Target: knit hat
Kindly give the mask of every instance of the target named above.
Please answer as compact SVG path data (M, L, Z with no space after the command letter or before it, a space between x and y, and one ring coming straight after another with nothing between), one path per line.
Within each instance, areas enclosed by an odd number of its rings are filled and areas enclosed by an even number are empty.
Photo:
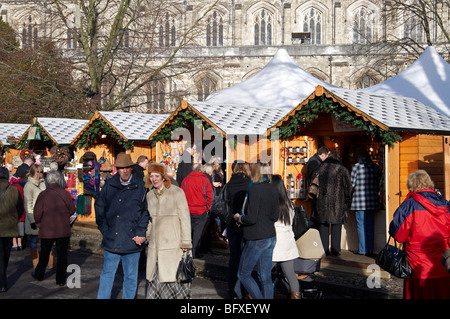
M164 165L159 163L150 163L148 167L148 173L146 183L146 187L148 187L152 184L150 180L150 174L152 173L156 173L161 175L164 181L164 185L166 188L170 188L171 184L170 178L166 175L166 170Z

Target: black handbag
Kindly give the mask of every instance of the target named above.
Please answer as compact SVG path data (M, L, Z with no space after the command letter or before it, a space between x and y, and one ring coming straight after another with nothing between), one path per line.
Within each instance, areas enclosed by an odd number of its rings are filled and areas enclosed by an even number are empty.
M227 185L225 185L222 189L218 197L214 198L216 199L212 202L210 209L210 213L214 216L218 217L220 219L221 225L225 228L233 219L233 214L232 214L230 205L226 195L226 191Z
M294 207L294 216L292 224L292 228L294 233L294 236L295 240L296 240L302 236L309 228L309 220L305 209L303 205L297 206L293 205Z
M195 274L196 268L191 254L187 252L183 252L183 254L179 264L176 277L178 283L190 283L195 278Z
M395 240L395 246L389 244L391 237L391 235L386 245L378 254L375 260L376 264L380 266L380 267L394 276L403 279L411 277L412 273L412 269L408 261L407 257L406 252L402 249L403 243L397 247L397 242Z

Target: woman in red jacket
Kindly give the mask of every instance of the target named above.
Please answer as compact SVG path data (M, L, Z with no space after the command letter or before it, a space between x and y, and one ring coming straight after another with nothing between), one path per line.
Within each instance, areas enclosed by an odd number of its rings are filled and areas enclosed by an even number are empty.
M394 213L393 220L390 225L389 232L398 242L403 242L413 272L411 278L405 279L403 295L405 299L450 299L450 275L442 264L441 260L444 250L449 248L450 222L450 203L442 197L438 196L434 188L434 184L426 171L418 170L408 176L407 185L409 192L405 200Z

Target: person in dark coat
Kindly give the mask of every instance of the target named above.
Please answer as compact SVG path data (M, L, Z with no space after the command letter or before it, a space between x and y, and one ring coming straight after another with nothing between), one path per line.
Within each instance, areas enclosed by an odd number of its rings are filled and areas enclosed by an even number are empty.
M237 275L243 246L243 227L239 227L233 219L229 225L222 225L223 229L226 229L226 238L228 239L230 252L227 272L228 292L230 298L238 297L240 299L242 295L240 283L236 284L238 281ZM250 176L250 167L249 163L237 163L233 165L233 173L230 179L226 185L226 195L230 205L232 214L240 213L246 196L248 192L248 188L251 181Z
M274 224L279 218L279 204L278 194L275 188L270 182L271 175L268 166L261 163L256 163L251 165L252 181L248 193L248 208L244 215L237 213L233 216L244 228L244 238L245 242L240 261L238 276L239 280L253 299L273 299L273 286L271 274L273 249L276 241L276 232ZM256 266L262 289L258 285L251 275L255 266Z
M185 149L181 155L176 174L176 178L177 184L181 187L183 179L191 173L192 171L193 166L194 162L194 155L196 151L196 145L194 144L191 146L187 144Z
M133 172L136 176L137 177L143 180L144 180L145 175L149 162L148 158L144 155L140 155L137 160L136 164L134 164L133 168Z
M62 175L57 171L51 171L47 173L46 180L48 187L40 193L36 200L33 213L36 225L40 229L38 234L41 244L41 250L39 256L39 261L32 276L38 280L43 280L46 268L48 264L51 251L54 243L56 243L56 254L57 258L56 273L56 283L61 286L65 285L66 281L66 271L68 263L67 254L71 235L70 218L75 212L75 205L69 193L60 186Z
M103 237L101 246L104 250L104 262L97 298L102 299L110 299L116 271L120 261L124 272L124 277L122 299L133 299L136 294L137 287L138 265L143 243L146 241L146 233L149 220L149 215L145 198L146 190L144 181L132 174L133 163L129 154L121 154L117 156L116 165L118 173L106 181L95 204L96 223Z
M328 157L330 153L330 149L325 146L323 146L318 149L317 153L312 156L308 161L306 166L307 174L307 188L305 189L308 189L310 184L314 178L314 175L319 168L323 161ZM310 199L311 203L310 208L311 206L311 215L310 219L315 222L316 210L316 198L314 197Z
M324 249L327 255L340 256L340 245L342 224L347 220L347 211L350 205L351 199L351 184L349 171L343 166L339 155L336 151L332 151L326 160L320 165L319 172L319 194L316 205L316 222L318 225L320 235ZM329 231L331 223L331 252L329 246Z
M5 292L7 289L7 268L8 264L13 241L13 237L18 237L18 229L17 224L20 216L20 208L22 201L18 189L9 185L9 170L5 167L0 167L0 244L0 292Z

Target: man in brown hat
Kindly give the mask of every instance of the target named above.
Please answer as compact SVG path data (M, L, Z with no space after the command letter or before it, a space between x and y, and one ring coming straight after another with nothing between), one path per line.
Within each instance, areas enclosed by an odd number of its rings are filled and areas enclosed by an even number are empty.
M105 183L95 203L96 222L103 237L101 246L104 250L104 263L97 298L102 299L107 299L111 297L111 292L117 268L121 261L124 274L122 299L133 299L136 295L139 259L146 237L146 232L149 221L149 215L145 198L146 190L143 180L132 175L133 163L129 154L122 153L117 156L116 163L117 173Z

